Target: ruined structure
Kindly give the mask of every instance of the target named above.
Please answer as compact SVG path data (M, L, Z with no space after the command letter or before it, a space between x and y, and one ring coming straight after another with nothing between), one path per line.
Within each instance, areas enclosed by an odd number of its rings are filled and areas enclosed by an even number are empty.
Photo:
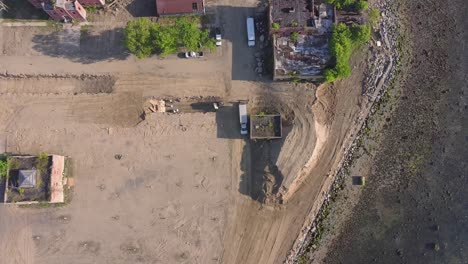
M101 7L105 5L105 0L42 0L27 0L37 8L41 8L53 19L59 21L69 22L76 21L86 21L87 14L84 7L92 6Z
M316 79L321 77L322 73L330 58L328 50L328 41L331 28L334 22L335 12L333 7L318 0L290 1L272 0L270 7L270 31L273 37L274 59L274 71L273 78L276 80L285 80L294 78L307 79Z

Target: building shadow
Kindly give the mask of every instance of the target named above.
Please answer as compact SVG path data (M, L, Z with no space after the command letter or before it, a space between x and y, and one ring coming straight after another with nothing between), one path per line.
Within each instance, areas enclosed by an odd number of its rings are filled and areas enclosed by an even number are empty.
M216 113L217 134L217 138L230 139L241 139L246 136L240 135L240 122L238 108L238 102L230 105L226 105L219 108Z
M124 8L134 17L154 17L157 15L156 8L156 1L154 0L134 0Z
M3 0L3 3L8 7L8 11L0 11L0 18L4 19L27 20L32 20L30 19L39 20L48 20L49 16L41 9L36 8L30 3L26 0Z
M123 28L115 28L117 29L107 30L97 33L85 30L73 29L66 29L43 35L37 35L32 38L33 45L33 49L47 56L69 59L70 61L86 64L108 60L124 60L130 55L129 51L125 48L124 43Z

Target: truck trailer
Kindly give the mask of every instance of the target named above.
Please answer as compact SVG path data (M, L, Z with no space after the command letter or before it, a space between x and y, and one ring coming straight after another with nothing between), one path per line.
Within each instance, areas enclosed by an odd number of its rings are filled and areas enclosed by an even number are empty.
M248 121L247 110L247 104L243 102L242 102L240 103L239 104L239 109L240 127L240 131L241 135L246 135L248 134L247 125Z
M247 20L247 28L248 46L250 47L254 47L255 45L255 29L254 20L252 17L248 17Z

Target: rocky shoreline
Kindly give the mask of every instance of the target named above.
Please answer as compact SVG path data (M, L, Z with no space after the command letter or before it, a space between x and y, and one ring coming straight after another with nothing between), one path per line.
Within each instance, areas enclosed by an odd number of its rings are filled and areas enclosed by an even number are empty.
M295 242L284 263L288 264L297 263L301 257L317 247L316 242L320 239L322 231L321 223L328 215L330 211L330 203L335 199L339 192L343 187L344 179L348 174L348 170L354 158L355 151L359 148L358 143L362 136L362 132L366 125L369 116L375 113L379 102L387 89L392 83L397 73L398 69L397 65L400 58L398 47L398 24L393 1L385 0L376 1L375 8L379 9L382 17L378 34L381 39L372 39L371 48L371 56L367 62L368 68L364 82L362 94L366 96L367 100L362 105L359 119L355 123L355 127L358 132L350 135L346 142L349 144L344 144L345 154L337 170L333 171L328 175L329 179L323 186L321 199L317 199L304 224L298 237ZM382 47L377 47L376 40L382 43Z

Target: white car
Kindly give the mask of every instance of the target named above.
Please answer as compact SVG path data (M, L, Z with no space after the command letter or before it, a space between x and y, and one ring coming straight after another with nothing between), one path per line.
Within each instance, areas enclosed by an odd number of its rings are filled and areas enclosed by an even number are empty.
M204 53L200 51L201 52L188 51L190 52L186 52L185 54L185 58L200 58L204 57Z
M222 40L221 31L218 27L217 29L216 27L215 32L216 46L221 46L222 44Z

